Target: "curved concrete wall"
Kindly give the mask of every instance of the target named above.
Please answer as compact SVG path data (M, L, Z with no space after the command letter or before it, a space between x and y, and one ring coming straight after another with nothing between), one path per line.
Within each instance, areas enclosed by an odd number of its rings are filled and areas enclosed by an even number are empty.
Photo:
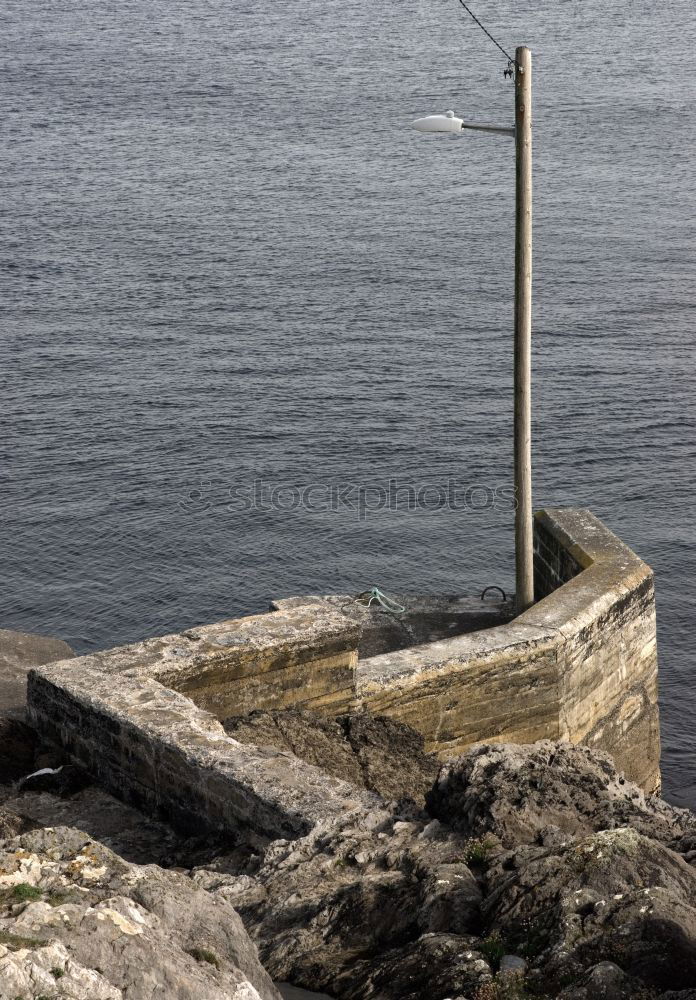
M540 511L535 517L535 580L539 602L508 624L483 631L359 661L355 681L358 703L371 711L385 713L413 725L425 735L428 748L446 759L478 741L532 742L541 738L564 739L609 751L620 769L650 792L659 790L659 719L657 703L657 659L653 575L651 569L586 509L560 509Z

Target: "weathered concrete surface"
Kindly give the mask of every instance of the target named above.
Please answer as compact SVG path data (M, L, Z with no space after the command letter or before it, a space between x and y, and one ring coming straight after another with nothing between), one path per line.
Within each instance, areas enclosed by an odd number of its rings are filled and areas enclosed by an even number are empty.
M260 708L279 708L298 705L337 713L350 707L354 691L354 671L357 660L359 627L325 602L271 613L227 620L80 657L80 662L108 675L148 678L187 695L199 706L222 718Z
M509 622L514 616L514 601L500 598L494 589L485 599L461 595L421 595L390 593L389 597L396 605L405 608L403 613L391 614L376 601L370 602L370 592L361 595L337 594L285 598L271 603L271 609L283 610L311 604L324 605L328 603L358 625L360 630L358 652L361 659L424 643L429 643L459 635L487 629Z
M325 604L253 616L190 630L182 634L188 641L199 645L194 655L186 664L181 657L178 662L158 666L148 672L149 676L185 694L220 718L261 708L277 708L298 705L331 713L348 710L353 698L359 628Z
M335 712L349 707L353 693L359 627L326 603L218 623L42 667L29 675L28 718L44 737L61 746L101 784L127 802L162 817L188 832L241 831L250 840L301 835L321 819L363 807L375 797L327 775L289 753L242 744L228 736L211 711L224 717L246 711L265 700L282 705L288 702Z
M551 630L519 625L516 620L509 625L375 657L359 663L357 674L358 704L374 714L390 715L418 729L426 737L426 749L445 759L457 754L473 743L489 739L526 742L557 735L559 712L555 646L558 636Z
M22 632L0 629L0 714L23 719L26 703L27 674L32 667L68 658L74 655L69 645L60 639Z
M584 569L566 584L530 609L519 620L538 626L556 628L563 639L558 645L559 700L560 712L559 738L596 747L609 753L618 767L649 792L660 790L659 756L660 752L655 598L653 573L650 568L588 511L545 511L537 516L536 537L543 545L548 538L556 538Z

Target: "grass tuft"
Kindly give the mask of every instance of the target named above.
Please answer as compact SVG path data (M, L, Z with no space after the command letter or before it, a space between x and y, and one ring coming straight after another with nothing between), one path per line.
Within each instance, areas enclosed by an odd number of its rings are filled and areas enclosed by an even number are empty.
M45 945L46 941L39 939L12 934L8 932L0 930L0 944L5 945L9 950L14 951L22 949L34 949Z
M14 900L18 902L29 901L35 901L41 898L43 892L38 887L25 883L21 883L12 887L11 891L11 895Z
M491 852L495 846L494 842L485 838L471 838L465 843L462 855L463 860L467 865L477 867L485 867L488 863Z
M499 969L501 960L508 950L506 943L502 937L498 932L494 932L487 937L477 946L477 950L484 956L495 972Z
M56 907L69 902L78 902L80 897L75 892L68 889L69 890L51 890L46 895L46 901L50 906Z
M219 969L220 965L219 960L213 952L205 948L193 947L186 952L197 961L201 962L205 962Z

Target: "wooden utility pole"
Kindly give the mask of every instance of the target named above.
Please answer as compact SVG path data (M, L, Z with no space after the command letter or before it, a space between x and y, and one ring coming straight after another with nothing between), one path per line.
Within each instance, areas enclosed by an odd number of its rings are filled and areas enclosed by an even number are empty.
M531 343L532 321L532 131L531 124L532 62L529 47L517 47L516 51L515 84L516 205L515 254L514 394L514 466L516 505L515 526L516 566L516 601L518 614L534 603L532 482L531 467Z

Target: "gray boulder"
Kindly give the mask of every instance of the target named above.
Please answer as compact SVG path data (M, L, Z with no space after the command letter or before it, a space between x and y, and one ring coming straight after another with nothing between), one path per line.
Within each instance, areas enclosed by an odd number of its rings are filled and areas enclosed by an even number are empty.
M663 845L627 828L602 831L559 848L524 847L498 856L487 873L488 892L482 907L486 926L529 961L542 987L548 991L583 975L590 968L602 962L615 962L625 974L655 988L685 988L696 981L696 872L684 859Z
M22 832L32 829L35 824L7 808L4 805L0 807L0 841L13 837Z
M416 940L380 955L374 960L360 961L345 970L334 982L333 987L339 996L358 997L364 1000L442 1000L458 994L470 997L493 979L489 964L476 949L478 942L476 938L447 934L424 934Z
M35 666L73 657L74 653L70 646L60 639L29 633L0 629L0 714L23 719L25 709L27 676L30 669Z
M605 961L594 966L582 977L580 981L566 988L558 995L557 1000L632 1000L640 990L640 986L634 980L630 980L619 966L612 962Z
M616 772L610 757L603 752L563 742L541 741L532 745L488 744L475 745L464 755L443 765L435 785L427 797L427 807L430 813L469 837L496 834L507 847L527 843L548 842L584 836L597 831L629 826L648 837L667 843L696 832L696 817L690 811L671 806L656 797L647 797L639 787Z
M123 1000L122 991L110 985L107 979L97 970L86 968L74 960L64 945L57 940L45 945L28 945L11 949L0 943L0 1000L27 1000L31 998L50 998L56 1000L63 997L81 1000Z

